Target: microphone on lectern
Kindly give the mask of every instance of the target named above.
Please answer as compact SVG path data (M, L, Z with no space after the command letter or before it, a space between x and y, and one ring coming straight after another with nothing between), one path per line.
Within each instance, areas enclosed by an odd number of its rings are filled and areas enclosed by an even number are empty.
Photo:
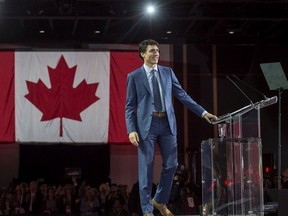
M245 85L256 92L262 95L263 96L265 100L269 98L263 93L253 87L249 85L245 82L235 75L233 74L232 76L243 84Z
M251 100L241 88L228 76L226 76L227 79L241 92L246 98L250 103L252 105L254 105L253 101Z

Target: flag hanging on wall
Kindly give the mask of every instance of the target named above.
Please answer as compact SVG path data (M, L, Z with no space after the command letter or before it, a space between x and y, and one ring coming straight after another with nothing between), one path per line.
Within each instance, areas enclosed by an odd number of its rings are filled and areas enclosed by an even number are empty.
M0 142L19 142L76 143L128 143L125 121L126 78L128 73L140 66L142 62L137 52L14 52L0 52L0 75L1 81L0 116L3 120L0 124Z

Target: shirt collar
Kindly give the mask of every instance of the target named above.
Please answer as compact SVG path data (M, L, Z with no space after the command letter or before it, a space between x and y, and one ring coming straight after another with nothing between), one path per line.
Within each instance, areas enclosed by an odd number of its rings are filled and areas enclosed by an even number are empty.
M144 64L145 65L143 65L147 75L152 71L150 70L156 69L154 70L158 71L158 65L157 65L153 68L150 67Z

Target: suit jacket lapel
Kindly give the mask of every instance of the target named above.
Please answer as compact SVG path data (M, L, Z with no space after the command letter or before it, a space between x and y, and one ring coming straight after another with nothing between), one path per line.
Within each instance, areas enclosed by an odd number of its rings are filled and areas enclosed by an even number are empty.
M142 66L139 71L139 81L143 83L143 84L149 92L151 94L152 96L152 94L149 84L148 80L144 67Z

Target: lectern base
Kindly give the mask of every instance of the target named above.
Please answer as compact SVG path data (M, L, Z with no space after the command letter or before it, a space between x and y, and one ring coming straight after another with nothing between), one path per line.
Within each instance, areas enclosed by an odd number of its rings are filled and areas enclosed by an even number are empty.
M203 215L227 215L232 216L255 215L264 215L264 205L262 179L262 162L261 139L257 138L244 138L238 139L210 139L202 142L201 147L201 158L202 162L201 166L202 170L202 197Z

